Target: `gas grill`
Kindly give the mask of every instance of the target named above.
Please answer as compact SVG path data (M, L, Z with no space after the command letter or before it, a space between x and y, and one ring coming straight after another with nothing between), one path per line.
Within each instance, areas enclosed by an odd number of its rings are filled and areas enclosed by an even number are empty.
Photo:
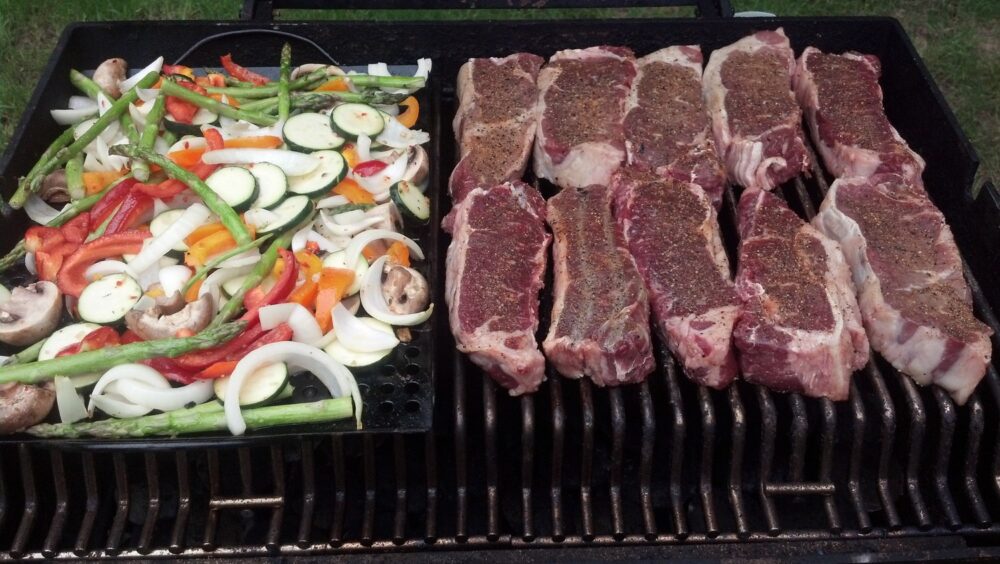
M537 395L513 399L455 350L443 313L434 317L435 337L412 354L433 355L433 431L409 428L360 434L325 433L150 444L5 440L0 445L0 546L15 558L250 557L365 553L376 556L404 552L413 560L692 558L827 558L992 560L1000 557L1000 382L995 365L965 406L958 407L939 388L920 388L877 356L854 377L849 401L838 403L773 392L741 382L722 393L689 383L662 342L656 345L657 370L643 384L608 390L561 378L553 370ZM243 12L254 22L78 24L65 30L3 161L2 191L6 195L57 131L46 110L69 94L68 69L93 67L112 54L143 62L163 53L169 61L211 34L265 28L309 38L346 64L370 61L406 64L418 55L435 59L429 111L438 218L448 209L443 182L456 160L449 124L456 107L453 78L466 58L528 51L547 57L559 49L604 44L627 45L641 55L667 45L697 43L707 52L760 29L783 26L798 51L810 44L834 53L852 49L881 57L887 115L903 136L927 161L925 185L951 225L965 259L977 315L994 329L994 357L1000 352L1000 193L988 183L972 196L978 159L898 22L883 18L824 18L406 23L262 23L275 7L308 7L317 1L249 1ZM211 66L219 53L231 50L237 60L275 60L284 37L265 32L208 41L185 59L190 66ZM421 386L385 381L365 393L370 408L392 413L421 410ZM811 179L798 179L777 191L804 217L812 216L828 187L828 177L816 167ZM736 250L735 194L729 189L720 217L726 248ZM14 245L25 225L18 215L0 235L4 249ZM437 247L437 303L443 306L444 235ZM701 14L726 16L726 2L699 2ZM323 60L313 46L296 44L296 60ZM548 295L542 301L542 331L547 327ZM477 6L507 5L486 0Z

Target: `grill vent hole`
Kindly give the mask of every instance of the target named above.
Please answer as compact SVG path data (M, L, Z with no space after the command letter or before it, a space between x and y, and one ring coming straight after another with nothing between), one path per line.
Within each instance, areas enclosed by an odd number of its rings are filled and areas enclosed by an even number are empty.
M421 406L420 402L417 400L412 400L412 399L405 402L404 407L407 412L414 413L419 411Z
M410 381L405 384L404 388L407 393L412 394L416 394L420 392L420 384L414 381Z
M406 366L405 372L407 375L414 376L418 375L420 372L420 366L416 364L410 364Z
M378 407L379 411L387 414L393 412L395 407L394 402L386 400L380 403Z
M395 390L395 386L391 383L384 383L379 386L379 391L383 394L388 395L392 394Z

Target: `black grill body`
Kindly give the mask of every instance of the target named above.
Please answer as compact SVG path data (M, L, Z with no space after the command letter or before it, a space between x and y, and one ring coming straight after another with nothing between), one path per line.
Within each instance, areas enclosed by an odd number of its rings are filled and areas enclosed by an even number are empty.
M818 557L993 559L1000 556L1000 377L994 367L965 407L957 407L937 388L920 388L878 359L855 376L850 400L836 404L739 384L723 393L689 383L661 343L657 349L658 369L641 385L606 391L552 374L536 396L512 399L455 351L442 309L423 354L434 356L433 432L287 435L242 441L163 443L153 450L139 442L110 449L82 443L4 441L0 446L0 546L16 557L203 557L405 552L417 560L509 558L519 560L643 558L813 558ZM783 26L798 52L809 44L833 53L852 49L880 56L887 114L900 133L927 162L926 187L946 216L966 260L978 316L1000 333L995 311L1000 305L1000 198L991 185L971 196L978 159L897 21L878 18L784 18L759 20L651 20L476 23L284 23L265 26L310 38L347 65L376 61L410 65L417 56L435 59L426 127L432 132L438 218L449 206L443 184L456 160L449 124L455 110L454 76L466 58L529 51L547 57L559 49L604 44L628 45L640 55L670 44L701 44L707 53L759 29ZM62 106L71 93L66 73L117 55L139 63L163 54L170 60L209 34L255 28L245 23L120 23L75 25L65 31L2 162L0 188L6 195L58 131L46 110ZM284 37L254 34L209 41L185 60L190 66L212 66L227 51L240 61L276 61ZM813 214L828 184L821 169L810 179L791 182L779 191L803 217ZM730 252L735 247L734 194L729 191L720 219ZM21 215L6 219L0 243L12 247L27 224ZM437 247L437 303L443 307L444 235ZM296 60L322 59L305 44L296 46Z

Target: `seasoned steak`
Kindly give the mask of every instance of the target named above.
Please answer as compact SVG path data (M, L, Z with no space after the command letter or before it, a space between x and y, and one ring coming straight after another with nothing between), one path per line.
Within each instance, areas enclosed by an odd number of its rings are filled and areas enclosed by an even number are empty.
M702 55L699 46L675 46L659 50L638 60L637 67L638 71L627 104L627 114L624 123L628 165L632 167L653 171L662 176L696 184L706 191L717 209L721 204L725 181L725 173L715 147L710 121L702 97Z
M948 391L958 404L963 404L983 377L991 358L990 329L974 317L971 295L963 274L962 261L951 232L942 215L919 184L897 175L877 175L870 178L839 179L833 184L813 222L816 227L841 244L852 270L863 318L874 348L894 366L922 385L934 383Z
M446 290L450 324L459 350L468 354L473 362L482 367L513 395L534 392L544 379L544 359L536 344L535 333L538 327L538 294L543 285L547 248L551 238L545 230L545 202L536 189L521 182L513 182L485 189L475 188L454 208L455 230L447 255Z
M737 365L732 345L733 328L740 308L725 252L722 246L715 210L705 192L697 185L659 177L627 167L617 172L613 180L616 218L624 233L628 248L645 283L660 335L684 367L685 373L697 383L719 389L726 388L736 376Z
M640 381L653 370L647 296L643 284L611 213L611 191L599 184L585 187L565 189L548 201L548 220L555 237L553 252L555 275L554 300L550 328L542 347L547 357L561 374L574 378L588 376L600 387Z
M630 50L622 47L593 47L561 51L553 56L539 74L538 83L540 94L538 109L539 122L534 150L534 168L536 175L549 180L561 187L581 187L596 184L607 186L611 175L625 159L625 149L623 123L626 100L636 73L634 56Z
M802 220L777 197L765 191L744 191L738 206L739 228L741 239L736 287L743 306L734 334L744 378L775 390L799 392L809 396L843 400L848 397L851 373L867 363L869 349L848 268L839 245Z
M877 56L848 53L842 55L826 54L813 47L807 47L799 59L793 81L797 98L804 112L813 139L828 170L837 177L870 176L877 173L896 173L918 181L925 166L922 158L909 148L906 143L888 120L882 104L882 92L878 82L882 70Z
M750 189L769 190L808 171L809 162L801 131L801 113L791 90L791 78L796 62L787 37L780 27L777 31L761 31L713 52L704 72L703 93L711 118L717 147L723 158L730 181Z

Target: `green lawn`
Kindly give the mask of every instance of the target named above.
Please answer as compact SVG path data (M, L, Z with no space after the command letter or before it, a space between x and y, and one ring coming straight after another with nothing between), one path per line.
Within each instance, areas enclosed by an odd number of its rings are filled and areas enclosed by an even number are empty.
M766 10L782 15L888 15L898 18L907 30L977 149L984 163L980 176L1000 179L1000 66L1000 0L732 0L737 10ZM236 0L0 0L0 148L5 147L60 32L67 23L80 20L160 19L236 19L242 1ZM283 19L361 19L400 17L418 19L474 17L480 19L500 17L535 18L541 13L536 10L415 11L397 12L364 10L349 12L288 12L279 15ZM601 18L627 16L639 13L677 15L688 15L692 11L685 9L612 10L579 11L553 10L544 11L548 16Z

